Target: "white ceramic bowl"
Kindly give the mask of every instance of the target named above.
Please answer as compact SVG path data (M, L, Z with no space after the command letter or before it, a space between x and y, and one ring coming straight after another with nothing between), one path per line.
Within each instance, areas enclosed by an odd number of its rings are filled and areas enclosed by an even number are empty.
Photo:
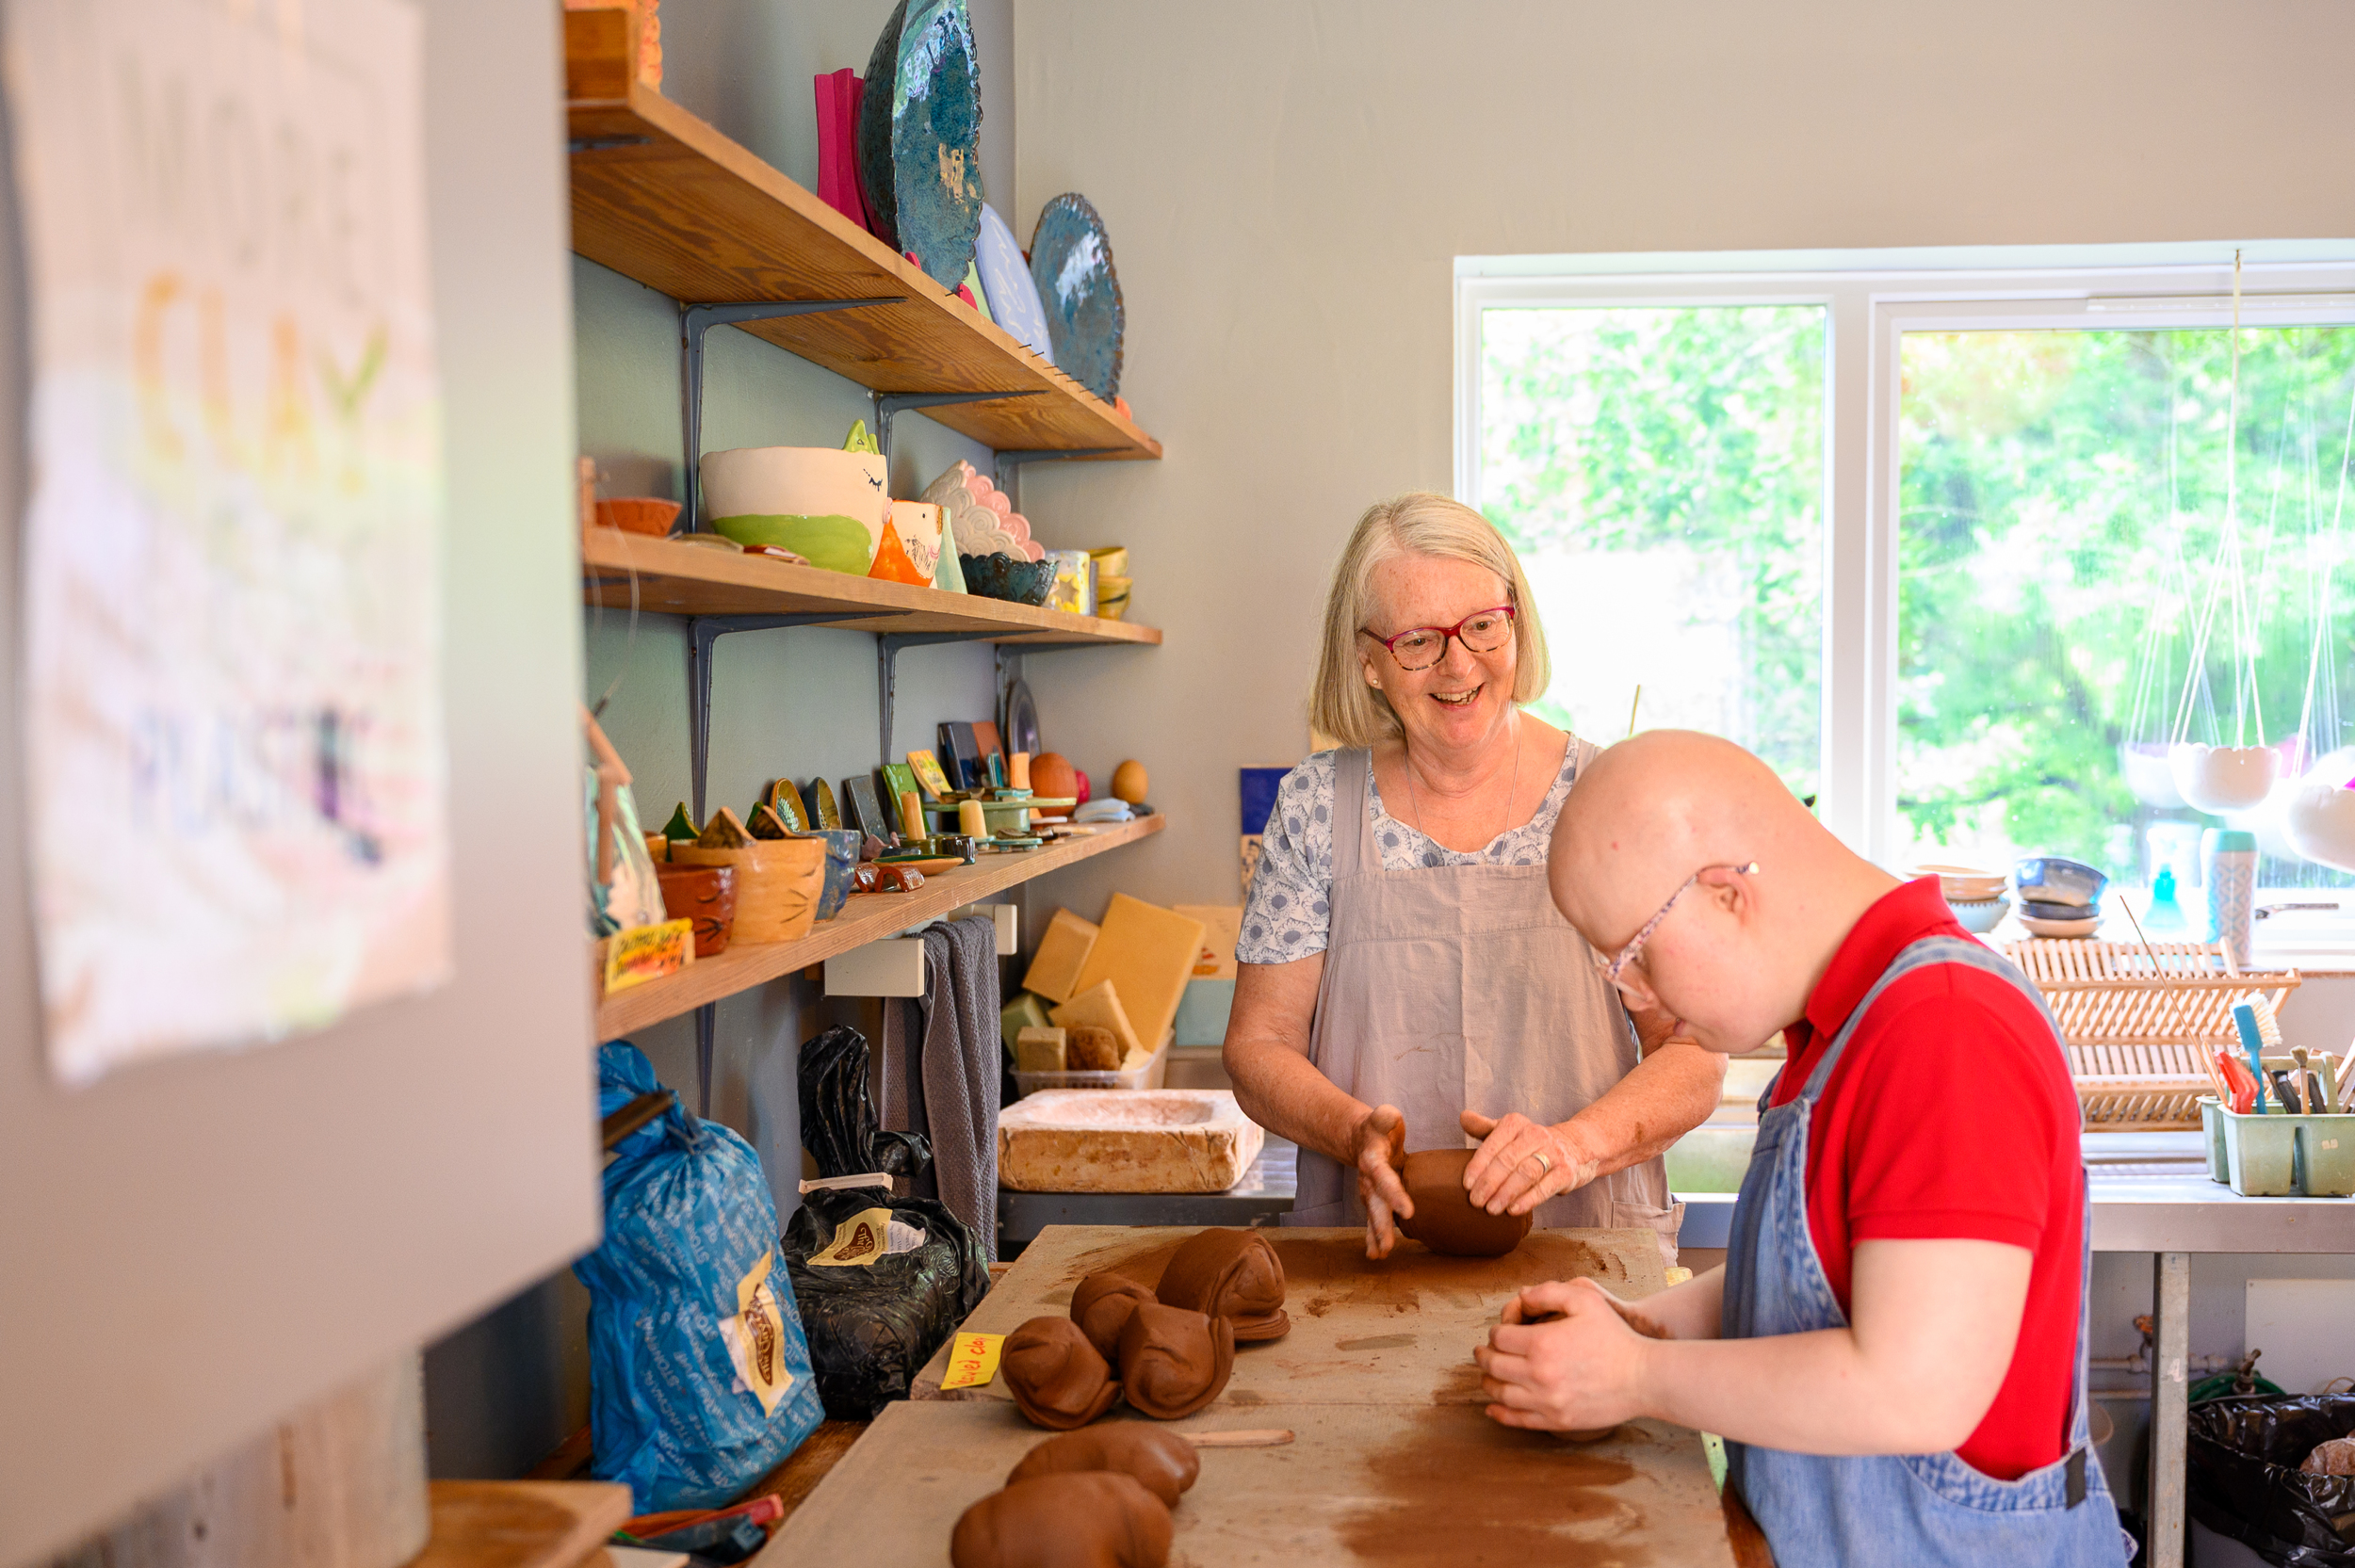
M2329 778L2311 775L2287 800L2281 819L2283 832L2291 846L2307 860L2343 871L2355 871L2355 790Z
M2006 898L1999 897L1994 898L1962 900L1949 897L1948 904L1957 921L1966 930L1975 934L1984 934L1993 929L2009 911L2010 901Z
M2250 809L2265 802L2278 776L2282 755L2272 747L2212 747L2194 741L2173 746L2169 755L2170 771L2185 803L2198 810L2214 814Z
M773 545L803 556L820 568L864 576L871 568L887 522L890 503L885 460L871 452L777 446L723 450L704 455L699 469L706 512L713 530L742 544Z
M2085 938L2093 936L2100 927L2099 917L2065 921L2046 920L2022 915L2020 923L2035 936L2049 938Z

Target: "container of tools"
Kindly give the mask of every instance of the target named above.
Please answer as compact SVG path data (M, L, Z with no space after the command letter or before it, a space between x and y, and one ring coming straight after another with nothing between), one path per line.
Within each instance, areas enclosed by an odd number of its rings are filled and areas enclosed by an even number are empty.
M2312 1113L2285 1108L2276 1096L2266 1101L2263 1110L2235 1111L2214 1097L2203 1097L2200 1105L2211 1177L2242 1196L2347 1197L2355 1194L2355 1114L2328 1110ZM2270 1071L2278 1064L2267 1056L2264 1063ZM2286 1071L2292 1064L2284 1058L2278 1065Z

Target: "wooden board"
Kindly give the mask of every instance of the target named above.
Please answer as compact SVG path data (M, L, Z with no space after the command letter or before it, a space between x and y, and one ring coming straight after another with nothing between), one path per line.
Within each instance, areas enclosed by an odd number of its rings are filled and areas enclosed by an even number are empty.
M613 1530L631 1515L631 1493L625 1485L592 1481L435 1481L430 1484L432 1533L428 1548L406 1568L573 1568L599 1553Z
M1018 395L1001 400L933 408L926 415L995 449L1088 451L1107 458L1159 459L1161 445L1128 417L1045 361L819 198L663 95L628 77L626 65L591 57L618 40L586 27L567 29L569 80L628 84L609 99L574 99L568 105L574 249L577 253L680 300L697 302L876 299L885 304L745 323L745 330L871 389L894 392L994 392Z
M880 633L970 632L980 640L1030 645L1158 645L1163 639L1159 628L848 574L606 527L590 527L582 535L584 597L590 604L626 611L634 600L641 612L694 616L730 614L840 614L840 626Z
M977 864L942 872L913 893L853 895L835 919L815 926L810 935L797 942L733 945L718 956L694 962L676 974L601 998L597 1011L597 1039L609 1041L898 932L1063 866L1131 844L1162 830L1168 818L1158 813L1088 838L1053 844L1027 852L983 855Z
M1664 1568L1730 1568L1735 1560L1698 1437L1684 1430L1648 1421L1629 1423L1597 1444L1580 1445L1498 1426L1470 1405L1272 1403L1244 1412L1218 1404L1169 1427L1176 1431L1290 1428L1296 1439L1284 1447L1202 1450L1200 1479L1176 1507L1172 1564L1214 1568L1252 1564L1383 1564L1400 1568L1557 1564ZM1050 1435L1026 1424L1008 1403L895 1403L754 1560L764 1568L820 1562L856 1562L873 1568L943 1565L954 1523L967 1506L999 1487L1020 1456Z
M1212 1409L1236 1415L1259 1405L1388 1401L1471 1405L1482 1403L1471 1348L1485 1339L1504 1301L1524 1285L1552 1279L1592 1277L1620 1296L1640 1297L1665 1287L1665 1273L1654 1233L1645 1229L1535 1231L1516 1252L1502 1259L1450 1259L1404 1239L1389 1259L1377 1263L1364 1258L1362 1228L1270 1227L1266 1232L1285 1265L1291 1332L1275 1342L1238 1348L1234 1375ZM1199 1227L1049 1226L1041 1232L963 1326L974 1332L1007 1333L1033 1317L1066 1315L1073 1286L1089 1272L1114 1271L1155 1285L1170 1253ZM1002 1382L943 1394L939 1387L946 1346L918 1379L915 1399L1012 1403Z

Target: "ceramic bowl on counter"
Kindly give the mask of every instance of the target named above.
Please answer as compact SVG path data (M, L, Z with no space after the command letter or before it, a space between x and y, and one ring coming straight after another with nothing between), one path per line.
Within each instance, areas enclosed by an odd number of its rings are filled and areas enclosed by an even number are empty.
M2051 922L2071 922L2100 918L2099 907L2033 899L2023 896L2020 901L2020 910L2022 917Z
M1983 899L1948 899L1949 907L1958 924L1967 931L1976 934L1986 934L2001 923L2010 907L2009 899L2002 897Z
M2014 887L2022 900L2073 906L2083 911L2098 904L2109 881L2105 874L2081 862L2058 856L2031 856L2016 861L2013 871Z

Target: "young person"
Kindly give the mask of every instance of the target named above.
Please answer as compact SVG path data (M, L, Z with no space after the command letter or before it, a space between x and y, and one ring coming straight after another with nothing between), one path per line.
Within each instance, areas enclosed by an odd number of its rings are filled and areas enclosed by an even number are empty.
M1902 883L1842 847L1759 760L1728 741L1684 732L1652 732L1607 751L1569 794L1549 860L1554 898L1632 1003L1674 1013L1681 1034L1718 1053L1746 1052L1780 1029L1790 1055L1765 1102L1724 1267L1630 1308L1585 1280L1526 1288L1477 1352L1494 1419L1540 1430L1593 1429L1648 1414L1725 1436L1730 1478L1783 1564L2121 1564L2125 1540L2087 1431L2085 1324L2088 1237L2078 1106L2051 1018L2023 977L1955 925L1934 881Z

